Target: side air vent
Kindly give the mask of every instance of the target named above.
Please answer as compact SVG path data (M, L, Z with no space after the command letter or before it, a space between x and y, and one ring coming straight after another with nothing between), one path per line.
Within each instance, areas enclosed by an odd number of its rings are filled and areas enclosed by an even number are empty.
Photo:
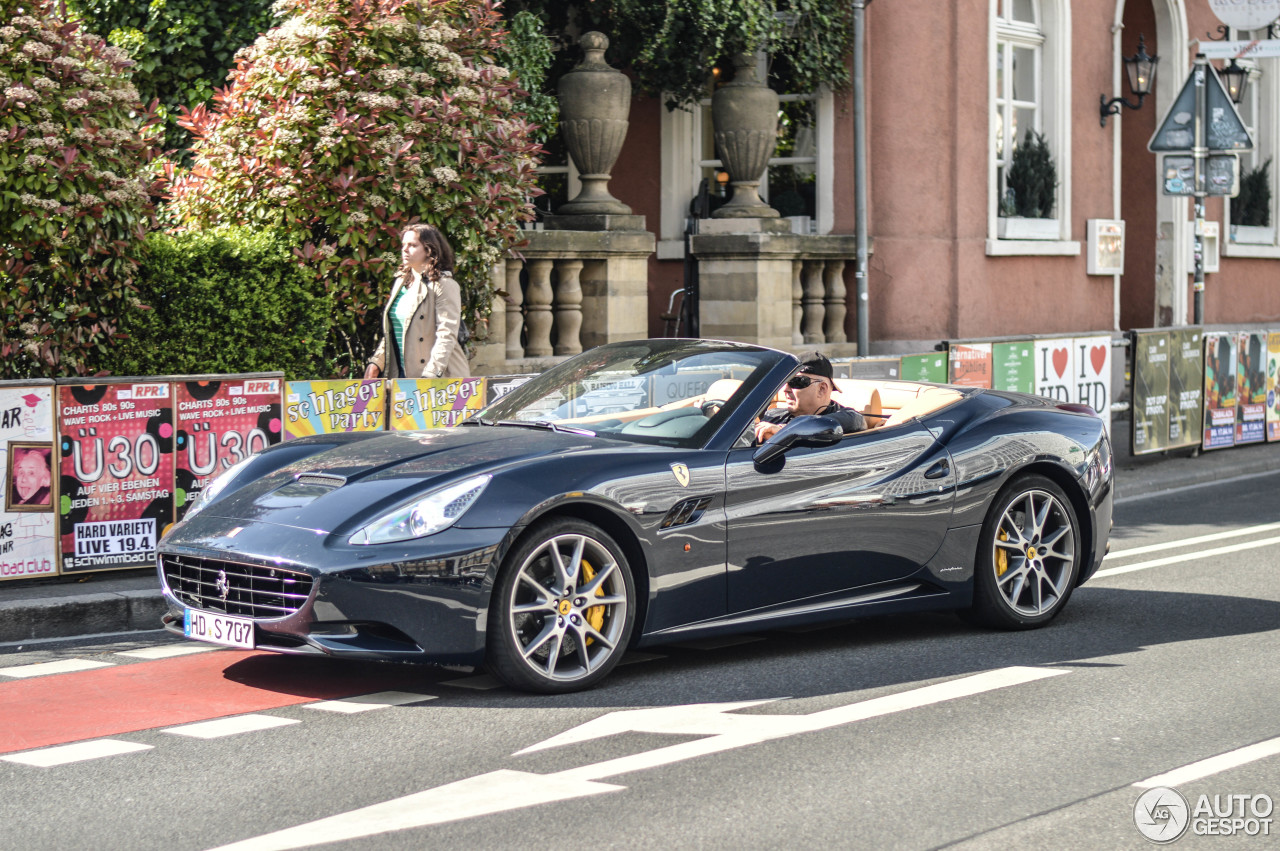
M666 515L660 525L660 529L667 529L695 522L699 520L712 501L710 496L690 498L677 502Z
M297 477L296 481L301 484L319 486L335 489L342 486L347 482L346 477L336 475L320 473L303 473Z

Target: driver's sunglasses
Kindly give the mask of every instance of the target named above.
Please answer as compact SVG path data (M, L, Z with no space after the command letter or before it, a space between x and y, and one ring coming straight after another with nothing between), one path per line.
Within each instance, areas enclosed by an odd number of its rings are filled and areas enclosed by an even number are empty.
M817 379L802 375L797 375L792 377L786 382L786 386L795 390L801 390L806 388L816 381L820 381L823 379Z

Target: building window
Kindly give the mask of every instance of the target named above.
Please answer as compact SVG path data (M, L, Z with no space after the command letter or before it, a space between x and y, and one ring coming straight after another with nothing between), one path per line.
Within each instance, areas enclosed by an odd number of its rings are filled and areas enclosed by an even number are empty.
M1243 101L1238 106L1239 114L1255 143L1254 150L1240 154L1241 194L1226 204L1225 215L1228 234L1224 253L1237 256L1280 256L1276 233L1277 163L1277 90L1276 77L1280 70L1280 59L1265 58L1240 62L1251 70ZM1238 39L1263 39L1267 37L1266 30L1250 33L1241 31L1234 36ZM1266 173L1264 196L1259 197L1264 166Z
M768 60L762 53L756 75L780 93L778 144L761 181L760 195L783 216L790 217L795 231L810 233L829 233L833 224L833 194L832 189L834 116L833 98L829 91L801 93L785 92L785 81L767 75ZM663 196L658 253L660 260L683 257L683 238L690 207L704 178L707 182L712 209L728 201L732 191L715 149L709 96L715 85L729 83L732 66L724 61L708 88L708 95L695 110L663 110L662 147Z
M1079 254L1079 244L1071 242L1070 207L1070 0L991 0L989 91L991 110L991 135L989 153L988 254ZM1015 152L1024 143L1028 130L1044 136L1054 163L1057 188L1050 219L1016 219L1007 175Z

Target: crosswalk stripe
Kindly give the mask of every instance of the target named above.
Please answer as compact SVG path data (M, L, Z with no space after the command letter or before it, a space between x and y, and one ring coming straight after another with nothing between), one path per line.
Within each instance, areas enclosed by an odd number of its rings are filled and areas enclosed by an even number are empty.
M1280 736L1196 762L1133 784L1137 788L1172 787L1188 783L1280 753Z
M1280 544L1280 536L1228 546L1182 554L1124 566L1098 570L1092 578L1099 578L1190 561L1202 560L1245 550Z
M201 739L212 739L300 723L297 719L286 718L257 714L248 714L163 729L161 732Z
M1191 546L1227 539L1245 537L1251 535L1280 529L1280 522L1276 522L1248 527L1161 543L1119 550L1113 550L1107 555L1107 559L1127 558L1132 556L1154 552Z
M52 747L0 757L0 760L38 767L49 767L151 749L153 746L112 739L96 740Z
M333 700L321 701L303 705L308 709L349 714L437 699L435 695L394 691L388 691Z
M3 668L0 668L0 676L5 676L13 678L26 678L82 671L113 666L112 663L82 659L66 659L55 661Z

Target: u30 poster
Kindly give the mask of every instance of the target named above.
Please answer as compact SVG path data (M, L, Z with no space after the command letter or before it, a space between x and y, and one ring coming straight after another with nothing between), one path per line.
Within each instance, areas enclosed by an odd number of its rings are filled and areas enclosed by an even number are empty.
M173 405L170 382L138 379L87 384L58 384L57 395L60 471L58 521L63 573L149 566L155 563L157 538L174 518Z
M220 376L215 379L193 379L175 382L174 389L177 414L175 473L175 502L177 517L181 518L189 505L210 480L239 461L281 440L283 427L281 406L283 375L273 376Z
M0 580L54 575L58 572L55 530L56 480L53 469L54 451L53 382L0 382L0 487L4 495L0 510Z

